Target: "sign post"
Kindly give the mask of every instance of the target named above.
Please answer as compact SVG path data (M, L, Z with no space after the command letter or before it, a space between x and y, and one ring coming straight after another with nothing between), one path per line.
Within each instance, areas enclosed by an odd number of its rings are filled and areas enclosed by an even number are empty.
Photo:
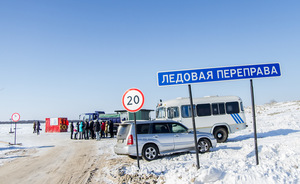
M16 121L17 123L20 119L20 114L16 113L13 113L11 117L11 118L13 121L14 123L15 121L15 134L14 141L14 145L16 145L16 129L17 131L16 126Z
M197 137L196 131L195 118L194 110L193 101L192 94L191 85L189 84L188 86L189 90L190 102L191 107L192 121L193 125L194 139L195 149L196 153L197 169L201 168L200 167L199 158L199 149L196 148L198 148Z
M254 137L255 150L256 160L256 165L259 165L258 152L257 137L256 121L255 104L254 97L254 93L253 82L251 78L250 82L251 90L252 106L253 121Z
M122 102L123 106L127 111L132 112L134 113L134 117L135 135L136 146L137 162L138 168L140 169L139 159L138 142L137 132L136 117L136 112L138 112L142 107L144 103L144 96L142 92L138 89L134 88L131 88L125 92L122 98Z
M235 80L250 79L251 85L252 110L253 112L254 133L255 141L255 148L257 165L259 164L258 159L257 141L255 109L254 99L253 84L252 79L258 78L281 77L280 63L270 63L268 64L245 65L237 66L232 66L211 68L195 69L184 70L170 71L163 71L157 73L157 83L159 87L177 85L189 85L190 97L192 98L191 92L191 88L190 84L208 82L214 82ZM191 100L191 105L193 121L193 127L195 133L195 124L193 108L192 99ZM197 153L197 142L195 135L195 147ZM198 152L197 155L197 165L199 170L198 156Z

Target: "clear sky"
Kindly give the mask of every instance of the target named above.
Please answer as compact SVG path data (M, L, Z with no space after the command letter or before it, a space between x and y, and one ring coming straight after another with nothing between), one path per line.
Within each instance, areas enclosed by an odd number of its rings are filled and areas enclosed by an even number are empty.
M184 1L172 0L87 0L54 0L48 1L26 0L16 0L6 1L2 0L0 6L0 121L9 120L13 113L18 112L22 120L39 119L50 117L66 117L77 120L79 114L99 110L109 113L122 109L122 96L128 88L139 88L145 95L144 108L154 109L159 99L168 100L178 97L188 97L188 86L158 87L156 77L157 71L162 71L225 66L279 62L281 64L282 78L255 79L254 84L256 104L264 104L273 100L284 101L300 100L299 74L300 62L300 0L248 0L244 1L236 0L195 0ZM236 95L242 98L246 106L251 105L250 84L249 79L240 81L194 84L192 88L194 97L217 95Z

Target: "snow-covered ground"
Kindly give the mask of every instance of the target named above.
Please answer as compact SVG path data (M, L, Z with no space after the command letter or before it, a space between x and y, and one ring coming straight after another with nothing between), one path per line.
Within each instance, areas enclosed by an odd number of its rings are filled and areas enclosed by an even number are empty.
M0 166L7 162L11 161L11 160L22 156L22 152L25 152L25 150L37 150L41 153L49 148L53 147L53 145L63 144L63 140L69 138L69 134L65 133L51 133L53 134L44 133L44 128L45 124L41 124L42 130L39 135L33 133L33 124L17 124L16 129L17 127L16 136L16 142L15 139L15 133L9 133L10 131L14 131L15 125L14 123L11 124L0 124ZM22 145L14 145L10 146L8 143L14 144L15 142Z
M140 170L138 171L137 164L135 160L130 164L119 163L107 168L107 172L122 178L122 176L127 177L126 182L135 181L133 178L155 180L159 183L194 183L198 184L207 183L276 183L300 183L300 101L285 102L256 106L259 165L256 164L252 118L251 109L246 107L246 113L248 128L230 135L226 143L219 144L208 153L199 155L200 163L200 170L196 169L196 158L194 153L179 154L161 157L153 162L140 161ZM42 151L61 140L69 138L69 134L63 133L47 134L43 132L38 136L32 133L32 125L25 124L23 125L17 125L17 142L21 142L23 146L8 146L6 142L14 142L14 134L9 134L10 125L0 125L0 164L9 164L8 161L18 157L18 150L27 149L37 149ZM110 159L119 158L128 158L125 156L120 156L113 153L113 147L116 139L103 139L96 145L100 146L98 154L111 153ZM108 180L107 183L113 183Z

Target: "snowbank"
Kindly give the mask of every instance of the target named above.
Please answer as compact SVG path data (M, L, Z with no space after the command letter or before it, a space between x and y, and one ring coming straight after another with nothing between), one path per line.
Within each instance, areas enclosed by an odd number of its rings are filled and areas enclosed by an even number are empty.
M220 144L209 153L200 155L200 169L196 170L196 158L194 154L186 154L166 156L154 161L150 162L141 161L141 168L138 173L136 165L124 168L125 174L134 175L152 174L160 176L159 183L179 184L186 183L194 183L198 184L207 183L274 183L299 183L300 169L300 143L300 101L297 102L288 102L264 105L256 107L257 115L257 130L259 158L259 165L256 165L256 160L254 144L254 139L251 109L247 107L246 112L248 128L234 134L230 134L228 142Z

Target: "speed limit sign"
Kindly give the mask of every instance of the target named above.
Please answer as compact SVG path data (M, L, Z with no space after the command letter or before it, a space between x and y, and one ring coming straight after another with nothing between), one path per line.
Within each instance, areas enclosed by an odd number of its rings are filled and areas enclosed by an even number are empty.
M136 114L135 112L139 111L142 107L144 103L144 96L142 92L138 89L135 88L131 88L125 92L122 98L122 103L124 107L127 111L132 112L134 115L134 122L135 128L137 131L136 118ZM136 155L139 155L138 142L138 136L136 130L135 133ZM140 168L139 161L139 157L137 157L137 162L139 170Z
M20 119L20 114L16 113L13 113L11 117L11 118L14 122L18 122Z
M122 102L125 109L130 112L135 112L139 111L142 107L144 103L144 96L142 92L138 89L134 88L130 88L132 89L127 90L124 94L122 98Z

